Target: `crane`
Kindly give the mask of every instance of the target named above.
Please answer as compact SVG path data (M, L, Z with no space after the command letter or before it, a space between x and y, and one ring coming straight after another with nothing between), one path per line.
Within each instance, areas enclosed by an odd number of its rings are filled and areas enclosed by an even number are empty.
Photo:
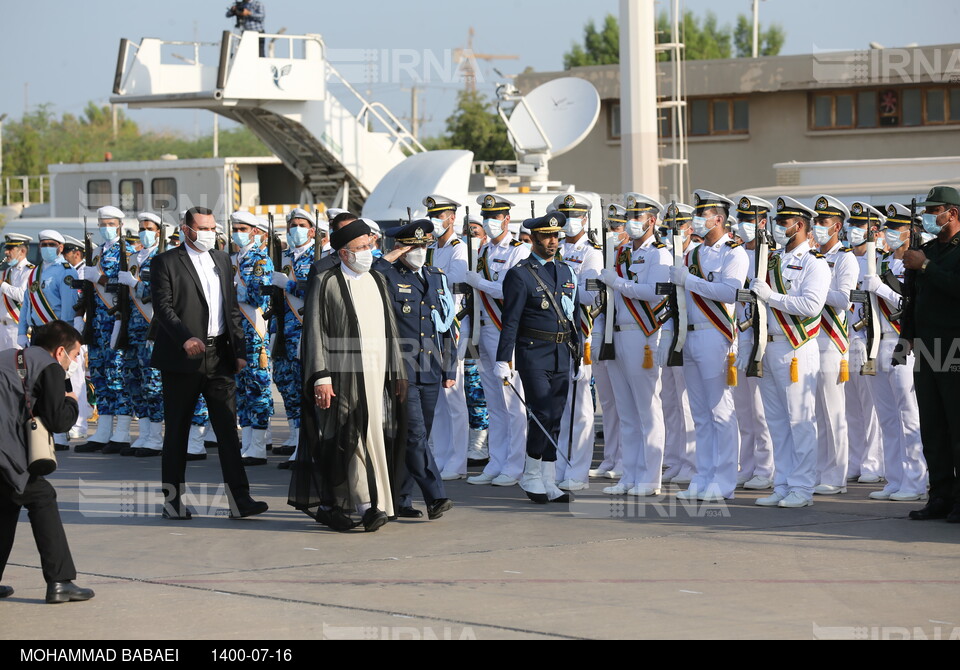
M467 47L454 49L454 58L458 65L462 65L462 70L464 77L465 89L471 92L476 92L476 61L479 60L491 61L496 60L519 60L519 55L505 55L483 54L474 53L473 48L473 39L475 35L475 31L473 27L469 27Z

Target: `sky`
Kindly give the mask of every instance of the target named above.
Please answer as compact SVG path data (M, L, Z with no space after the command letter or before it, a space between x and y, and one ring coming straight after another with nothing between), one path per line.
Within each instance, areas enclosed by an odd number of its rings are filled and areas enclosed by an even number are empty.
M563 54L582 39L584 23L593 18L599 25L606 14L619 12L619 0L485 0L471 3L434 0L331 2L323 0L264 0L268 33L285 28L288 34L320 33L329 50L374 50L390 59L429 52L442 61L445 51L466 46L469 27L475 28L475 53L519 55L519 60L480 61L479 90L492 98L498 70L514 75L531 66L536 72L561 70ZM216 41L234 22L226 17L227 0L28 0L0 0L0 112L18 120L26 109L47 103L55 114L80 114L89 100L106 105L110 97L120 38L154 37L180 41ZM870 41L889 47L959 43L960 1L947 0L761 0L761 24L776 22L785 28L787 36L782 55L830 50L865 49ZM441 135L462 84L430 67L421 66L420 100L421 136ZM371 67L355 62L343 64L354 75L356 87L403 118L410 116L412 76L402 69L371 75ZM127 114L144 129L179 131L189 136L210 134L213 122L212 113L187 110L127 110ZM751 15L751 0L682 0L681 6L699 15L713 10L721 25L734 25L738 13ZM656 7L669 9L671 3L660 1Z

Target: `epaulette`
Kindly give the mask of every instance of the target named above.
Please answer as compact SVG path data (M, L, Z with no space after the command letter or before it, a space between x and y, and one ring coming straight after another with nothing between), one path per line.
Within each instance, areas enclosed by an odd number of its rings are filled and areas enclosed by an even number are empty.
M463 242L459 239L454 239L450 244L450 246L456 246L462 243Z
M37 266L33 264L29 263L27 263L26 266L27 269L35 269Z
M62 263L62 265L65 269L69 270L73 268L72 267L68 262L66 262Z
M742 246L741 243L732 240L729 241L725 243L725 247L726 246L734 249Z
M511 247L515 247L522 246L522 243L517 240L511 240L510 245Z
M589 243L592 248L599 251L602 251L603 247L602 245L598 243L591 240Z
M445 274L442 268L436 266L428 265L424 265L423 268L429 272L436 274Z
M654 244L654 248L658 249L662 249L667 248L667 245L661 242L659 242Z
M815 258L819 258L821 259L825 257L825 255L817 250L811 249L809 253L815 257Z
M841 253L852 253L853 249L850 247L841 246Z

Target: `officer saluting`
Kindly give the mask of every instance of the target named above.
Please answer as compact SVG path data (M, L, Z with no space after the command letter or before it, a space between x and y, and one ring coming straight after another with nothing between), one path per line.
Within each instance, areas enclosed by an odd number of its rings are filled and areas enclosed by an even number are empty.
M497 377L512 385L514 373L509 364L516 353L516 368L523 383L530 417L527 428L526 455L521 487L535 503L567 502L572 498L556 487L557 440L570 382L571 367L580 368L580 333L575 317L577 298L577 278L570 266L558 260L559 234L566 224L566 216L556 213L542 218L529 220L526 225L531 230L532 246L531 255L521 261L507 273L503 288L504 301L502 327L497 350Z

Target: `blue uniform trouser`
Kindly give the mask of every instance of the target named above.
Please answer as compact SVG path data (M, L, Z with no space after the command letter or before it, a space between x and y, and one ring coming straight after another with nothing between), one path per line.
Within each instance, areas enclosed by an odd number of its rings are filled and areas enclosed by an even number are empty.
M523 387L528 410L536 417L549 434L554 443L558 443L562 418L565 407L565 401L570 383L570 371L565 369L564 371L538 370L517 370ZM558 457L554 446L534 420L528 417L526 454L532 458L554 463Z
M271 391L271 373L268 360L266 369L260 367L261 351L267 350L267 343L245 319L243 324L247 347L246 354L247 366L236 376L238 421L240 426L263 430L267 429L274 409Z
M105 307L98 305L94 320L95 343L88 348L90 378L96 392L99 414L109 416L124 415L131 416L133 411L130 393L124 383L123 350L113 350L109 345L116 318L108 315Z
M273 379L281 395L288 421L292 421L294 426L300 428L302 389L302 367L299 358L278 358L273 360Z
M405 459L406 473L399 491L400 506L410 506L412 497L414 482L419 486L426 504L431 504L436 500L446 497L442 479L428 444L437 402L441 387L439 382L431 384L419 384L411 382L408 387L407 402L408 434Z

